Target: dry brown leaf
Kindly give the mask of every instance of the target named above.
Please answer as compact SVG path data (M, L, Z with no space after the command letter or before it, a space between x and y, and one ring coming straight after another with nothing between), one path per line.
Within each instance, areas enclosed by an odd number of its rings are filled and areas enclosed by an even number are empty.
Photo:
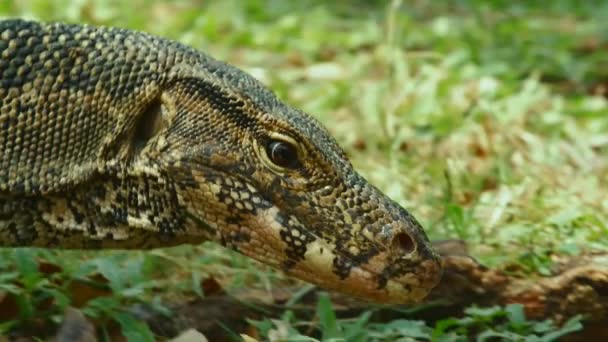
M68 290L72 300L72 305L78 308L85 306L90 300L100 297L112 296L111 290L107 285L108 281L102 274L94 274L96 275L89 276L87 280L75 279L68 285Z

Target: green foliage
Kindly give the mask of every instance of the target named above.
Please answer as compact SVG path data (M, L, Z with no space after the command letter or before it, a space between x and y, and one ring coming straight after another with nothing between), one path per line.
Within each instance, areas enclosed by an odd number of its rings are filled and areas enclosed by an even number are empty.
M116 313L114 319L119 322L123 334L127 339L129 341L134 341L151 342L155 341L154 335L146 324L135 318L131 315L124 313Z
M449 318L440 320L433 325L429 325L423 321L400 319L382 323L374 323L369 320L374 313L370 311L364 313L355 319L338 319L327 296L321 296L318 301L317 314L319 321L310 323L318 327L321 338L317 340L303 335L296 327L308 325L294 319L290 311L286 312L280 320L272 320L252 321L262 334L263 338L275 341L328 341L338 342L381 341L466 341L470 340L470 336L477 336L477 341L492 341L497 339L511 341L530 341L543 342L556 341L560 338L575 331L579 331L582 327L580 316L573 317L560 327L556 327L550 320L542 321L527 320L523 310L523 306L519 304L513 304L502 307L479 308L471 307L465 310L465 316L460 318Z

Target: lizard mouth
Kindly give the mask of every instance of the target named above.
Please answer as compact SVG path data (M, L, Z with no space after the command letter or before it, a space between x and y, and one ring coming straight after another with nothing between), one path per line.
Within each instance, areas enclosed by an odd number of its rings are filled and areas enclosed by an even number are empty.
M421 301L439 282L443 268L438 258L409 255L395 259L388 249L381 251L364 263L357 264L343 255L338 255L339 251L322 238L316 236L310 241L301 245L301 253L295 258L286 252L286 243L281 236L284 227L280 220L276 219L279 214L278 208L272 207L252 217L248 225L250 239L233 244L240 252L265 264L281 269L289 275L302 280L307 281L329 290L334 290L367 301L382 304L409 304ZM349 273L343 276L335 270L334 263L337 257L350 263ZM401 270L398 272L392 272L388 270Z
M442 271L441 263L437 260L425 260L420 262L408 272L396 277L387 277L380 273L373 270L374 266L367 264L352 267L347 277L341 277L333 271L333 255L327 251L322 254L307 253L305 258L289 268L283 270L289 275L317 285L325 289L347 294L362 300L379 304L413 304L422 301L439 282L441 277ZM267 255L263 256L246 249L239 249L245 254L264 263L280 268L284 260L269 260ZM382 258L384 253L380 253L375 257Z
M323 254L316 253L324 243L320 241L315 241L309 245L309 251L303 260L287 272L296 277L319 285L325 288L347 294L360 299L380 304L410 304L419 302L425 298L429 293L440 281L442 270L440 261L436 259L422 260L408 271L397 276L385 276L381 270L389 266L387 251L380 252L366 263L351 268L347 277L341 277L334 273L332 266L333 260L336 256L326 250Z

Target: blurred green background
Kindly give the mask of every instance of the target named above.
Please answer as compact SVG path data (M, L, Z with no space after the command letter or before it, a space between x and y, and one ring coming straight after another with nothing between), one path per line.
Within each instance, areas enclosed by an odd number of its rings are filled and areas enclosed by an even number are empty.
M45 0L1 0L0 16L117 26L145 31L183 42L248 71L269 86L285 101L310 113L324 123L350 155L356 168L386 193L414 213L433 239L457 238L466 240L474 257L491 266L517 265L518 273L548 275L552 273L552 256L608 249L608 1L433 1L429 0L407 1L269 1ZM115 317L124 329L150 334L145 326L137 326L124 309L133 303L201 294L200 280L211 274L229 291L243 288L270 289L297 282L254 262L211 244L142 253L102 253L54 252L34 250L0 251L0 291L9 291L21 298L19 318L0 323L0 333L14 331L38 317L57 321L62 308L74 301L68 289L56 286L37 271L32 258L42 257L62 266L61 278L71 279L98 272L109 279L114 294L107 302L90 304L87 312L98 317ZM411 337L430 340L436 325L410 322L407 329L393 329L394 322L362 323L350 341ZM297 321L285 316L277 319L293 334L315 331L317 338L328 336L328 321L314 322L320 330L307 330ZM480 331L480 327L470 330L459 323L460 333L448 329L435 336L459 339ZM536 333L490 322L485 328L527 336ZM58 308L40 313L36 305L50 296L58 303ZM13 281L28 276L29 287L12 288ZM269 329L259 329L264 339L279 328L270 324ZM353 324L338 320L338 336ZM316 310L331 312L331 307L320 302ZM172 293L158 293L160 288L170 288Z

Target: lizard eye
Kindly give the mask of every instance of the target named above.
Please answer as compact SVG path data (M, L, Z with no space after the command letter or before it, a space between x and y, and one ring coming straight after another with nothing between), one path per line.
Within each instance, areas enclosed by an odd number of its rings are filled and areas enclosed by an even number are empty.
M278 140L270 140L266 146L266 153L270 161L276 165L282 168L295 168L299 166L298 154L295 146L290 143L284 141Z

